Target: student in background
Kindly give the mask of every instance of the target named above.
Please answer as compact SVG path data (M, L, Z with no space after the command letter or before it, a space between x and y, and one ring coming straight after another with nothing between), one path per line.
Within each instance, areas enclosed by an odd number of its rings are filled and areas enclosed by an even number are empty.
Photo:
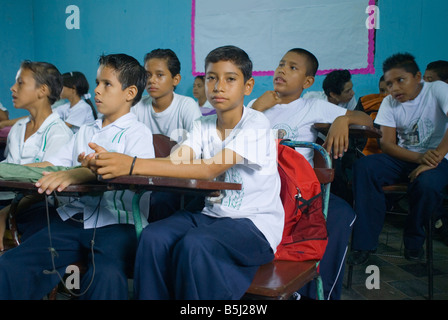
M273 80L274 90L266 92L256 100L249 103L252 108L263 112L270 121L272 128L283 131L285 135L281 138L302 141L316 142L318 135L312 124L317 122L332 123L324 145L329 153L337 160L348 149L348 128L349 124L372 125L372 121L369 116L362 112L348 110L323 100L313 98L307 99L301 98L302 91L312 86L315 74L318 68L318 61L312 53L302 48L296 48L290 50L284 55L275 71ZM341 294L346 252L351 232L351 227L355 218L355 214L349 203L331 193L330 198L327 220L329 239L326 251L320 263L320 273L322 277L324 289L324 295L326 299L339 299ZM311 298L316 297L314 282L299 292ZM313 149L299 148L298 150L313 166Z
M221 177L223 181L242 183L242 191L223 191L220 197L207 198L204 210L193 212L182 210L162 220L151 223L143 230L138 249L134 274L134 286L136 298L141 299L240 299L248 288L259 266L274 259L274 252L281 239L284 222L284 210L279 196L280 180L276 165L276 144L267 118L261 113L244 107L244 96L250 94L253 88L252 63L247 54L237 47L227 46L212 50L205 59L207 97L217 111L216 115L202 117L194 123L193 128L181 146L166 159L137 159L134 168L134 174L203 179L211 179ZM110 153L98 146L93 146L97 153L90 162L104 178L126 175L133 159L117 153Z
M181 64L176 54L171 49L155 49L145 55L144 62L144 66L148 74L147 91L149 95L142 98L140 102L131 108L131 112L137 115L138 120L148 126L154 134L161 134L170 137L172 141L180 142L184 139L186 134L192 127L193 121L201 117L200 109L194 99L175 93L175 89L181 80L180 69L181 71ZM177 211L181 205L181 198L179 194L168 192L158 191L152 193L151 202L151 210L150 220L153 221L163 218L167 212L166 207L171 208L171 212ZM190 202L193 198L187 197L186 202Z
M72 202L57 209L50 209L48 229L44 228L34 234L19 246L4 253L0 258L0 299L42 299L60 280L60 276L64 274L67 266L77 261L86 261L87 269L81 280L81 299L128 299L128 282L127 277L134 260L137 241L132 216L132 200L134 193L128 190L118 191L110 191L100 195L83 196ZM52 154L46 161L35 165L42 167L53 165L71 167L79 164L78 156L92 152L87 143L93 142L103 145L107 148L139 159L155 157L152 145L152 133L145 125L137 121L136 116L129 112L132 105L139 101L146 84L146 72L136 59L124 54L100 56L95 91L96 104L103 117L89 124L82 125L77 134L56 153ZM54 191L61 191L71 184L78 184L98 179L90 169L78 167L46 174L35 184L39 193L50 194ZM147 218L149 195L145 194L141 200L142 214ZM50 253L48 246L52 245Z
M169 137L173 140L180 142L184 137L184 133L189 131L192 127L193 121L201 116L201 112L195 100L189 97L178 94L174 92L181 79L180 71L181 67L180 61L174 52L169 49L156 49L145 55L144 62L144 66L148 74L147 92L150 95L145 97L130 110L137 115L138 120L144 123L151 129L154 134L162 134Z
M59 98L62 87L62 80L61 75L56 67L50 63L25 61L21 65L14 84L11 88L13 104L16 109L23 109L28 111L30 115L20 119L12 127L8 135L5 154L7 158L2 162L18 164L27 164L45 161L69 142L73 135L71 131L57 115L52 112L51 105ZM33 232L41 227L42 223L34 216L23 213L16 218L19 231ZM7 215L10 208L9 204L14 197L12 193L0 193L0 198L6 206L0 212L0 250L4 249L2 240L4 234ZM28 235L24 233L23 240Z
M369 259L370 253L377 248L379 235L383 226L386 209L386 203L382 186L404 182L408 184L409 212L403 235L405 249L403 254L407 260L419 260L424 256L423 244L425 240L425 228L430 215L438 210L442 202L442 192L448 183L448 163L446 156L448 149L448 84L441 81L429 82L422 82L419 69L414 57L407 53L398 53L386 59L383 64L384 76L389 89L390 95L384 98L374 123L381 125L382 136L381 141L382 153L372 155L359 159L354 166L353 188L357 218L354 225L351 254L348 262L354 265L365 263Z
M193 96L196 98L202 114L204 116L217 113L213 107L207 99L205 91L205 81L204 76L200 75L196 76L194 81L193 88Z
M75 71L74 72L70 72L62 74L63 82L63 89L61 95L61 99L68 99L68 103L57 107L55 110L65 122L72 130L75 134L78 131L80 126L94 121L97 117L97 113L90 99L89 88L89 84L83 73Z
M354 110L357 102L355 96L353 89L353 84L351 80L351 73L347 70L336 70L329 73L325 78L322 85L324 92L309 92L303 95L304 98L317 98L326 100L329 102L337 105L348 110Z
M423 80L427 82L431 82L436 81L438 80L443 81L448 83L448 61L442 60L438 60L432 62L427 65L425 72L423 76Z

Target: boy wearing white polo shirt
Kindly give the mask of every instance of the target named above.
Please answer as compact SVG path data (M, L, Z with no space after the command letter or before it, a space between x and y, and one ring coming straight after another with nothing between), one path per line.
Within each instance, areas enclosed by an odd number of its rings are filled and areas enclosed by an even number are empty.
M284 222L284 212L280 197L280 181L276 164L276 144L267 118L261 113L244 106L244 96L251 93L254 83L252 76L252 62L244 51L231 45L212 50L206 58L207 97L216 109L216 114L201 118L195 122L192 130L181 146L166 159L136 159L134 170L135 174L154 174L171 177L206 179L221 178L226 182L242 183L240 191L223 191L220 197L208 198L202 211L181 210L166 218L149 224L142 233L137 254L134 275L134 286L136 298L141 299L240 299L248 288L259 266L272 260L277 246L281 239ZM91 163L104 178L127 174L133 159L124 155L106 152L96 145L97 156L92 158Z
M87 261L87 270L81 280L81 298L90 299L128 299L128 286L126 274L133 262L137 242L132 217L132 201L133 193L129 191L107 192L102 196L84 196L58 208L57 213L50 212L50 225L34 234L17 248L7 251L0 259L0 299L40 299L52 289L60 280L59 275L64 273L67 266L77 261L83 260ZM95 90L95 99L98 110L105 116L92 123L84 125L68 144L45 162L35 165L42 167L52 165L73 166L79 164L78 159L79 154L91 153L88 144L93 141L105 145L108 149L143 158L155 157L152 142L152 132L143 124L138 122L135 116L129 112L131 106L140 100L146 81L146 73L143 67L132 57L122 54L101 56L97 77L97 86ZM89 169L81 167L65 171L47 173L36 183L39 193L50 193L54 191L61 191L70 184L77 184L97 179L96 175ZM142 214L148 214L149 196L144 196L141 200ZM52 243L51 254L48 253L48 245Z
M23 61L18 72L15 83L11 88L14 108L28 110L30 116L19 119L11 128L7 138L7 143L5 151L5 158L2 162L17 164L27 164L46 161L50 155L54 154L72 138L72 132L58 116L52 113L51 105L58 99L62 88L62 80L61 75L56 67L49 63L41 62ZM33 232L42 226L37 215L17 215L16 220L19 231L26 237L25 231ZM9 192L1 192L0 198L5 206L0 212L0 250L3 250L3 236L5 231L7 215L10 209L9 204L15 195Z

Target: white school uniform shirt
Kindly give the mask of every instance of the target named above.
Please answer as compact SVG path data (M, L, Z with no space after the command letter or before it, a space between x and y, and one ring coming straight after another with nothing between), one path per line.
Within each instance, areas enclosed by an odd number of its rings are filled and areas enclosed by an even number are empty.
M48 116L38 130L25 141L24 140L27 123L30 121L30 117L24 118L17 121L12 127L8 136L5 154L6 158L3 162L18 164L27 164L47 161L49 156L59 151L61 147L67 144L73 136L72 132L57 114L52 113L50 116Z
M131 112L137 115L138 120L148 126L154 134L162 134L169 137L175 141L180 142L184 139L187 132L191 130L193 121L201 117L201 111L196 101L192 98L174 93L173 101L167 109L161 112L155 112L152 106L152 100L151 96L146 96L141 99L141 101L131 108Z
M308 99L300 98L287 104L278 104L271 108L264 111L263 113L269 120L273 129L277 130L278 138L285 139L289 139L295 141L299 141L316 142L319 133L313 128L314 123L332 123L337 117L345 115L347 110L324 100L312 98ZM313 149L307 148L297 148L297 151L303 155L312 166L314 166L313 159L314 154ZM252 100L249 105L252 105L255 100Z
M448 84L441 81L433 82L422 82L423 87L417 97L413 100L402 103L396 100L390 94L383 100L375 120L375 124L396 128L398 139L398 145L411 151L423 153L430 149L435 149L441 141L448 127L448 119L447 115L448 109ZM448 159L448 155L444 156Z
M25 133L27 124L30 120L29 117L18 120L12 127L7 139L7 145L5 149L5 159L1 162L17 164L27 164L47 161L48 157L59 150L63 146L69 142L73 135L73 133L59 117L56 113L47 117L38 130L25 141ZM15 194L11 192L0 192L0 200L14 199Z
M81 126L80 130L75 134L70 142L56 154L47 160L53 164L70 167L79 165L77 158L80 153L90 154L94 151L88 146L88 142L93 142L103 147L110 152L116 152L140 158L155 158L151 131L143 124L137 121L136 117L133 113L128 113L112 123L103 128L101 119L97 119L95 122ZM102 197L98 196L83 196L79 198L71 198L69 203L64 199L65 205L57 209L61 219L65 220L82 211L85 229L100 227L113 224L133 224L132 203L134 192L127 190L105 192ZM143 227L147 225L149 206L150 193L146 192L140 200L140 211L142 218Z
M302 97L306 99L314 98L323 100L328 101L328 98L324 91L312 91L305 93ZM354 95L350 101L345 103L339 103L338 106L344 108L348 110L353 110L356 108L357 102L355 95Z
M69 103L64 104L54 109L54 112L58 113L63 121L72 125L71 130L75 133L78 131L80 126L95 121L92 110L89 104L85 101L82 98L78 103L71 107Z
M202 158L207 159L211 158L224 149L232 150L244 158L241 162L233 166L216 180L242 184L242 190L223 190L219 197L207 197L202 213L214 217L246 218L250 219L266 238L274 252L281 240L284 223L284 211L280 196L280 179L278 173L276 159L276 142L268 120L262 113L249 108L244 108L242 118L223 142L218 135L216 129L217 115L202 117L194 123L193 128L183 143L193 149L196 159Z
M0 102L0 110L8 112L8 111Z

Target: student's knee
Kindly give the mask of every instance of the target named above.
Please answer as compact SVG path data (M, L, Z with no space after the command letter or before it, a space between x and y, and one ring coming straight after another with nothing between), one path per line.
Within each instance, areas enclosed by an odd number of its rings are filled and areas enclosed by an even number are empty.
M205 234L198 232L193 231L186 234L176 245L174 252L174 256L181 261L187 261L194 262L194 257L199 257L211 252L213 247L215 243L214 239Z
M418 196L420 197L425 194L432 194L437 193L441 191L439 185L433 180L435 179L434 175L429 174L425 174L425 172L421 174L408 186L408 191L412 198L414 196Z

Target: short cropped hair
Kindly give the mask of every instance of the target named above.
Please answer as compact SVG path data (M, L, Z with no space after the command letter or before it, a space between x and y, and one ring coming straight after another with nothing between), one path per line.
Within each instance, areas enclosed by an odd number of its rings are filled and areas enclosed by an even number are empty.
M154 58L166 60L167 64L167 66L172 76L173 77L180 73L181 69L181 64L175 52L170 49L155 49L145 55L144 60L145 65L147 61Z
M442 60L438 60L429 63L426 68L428 70L434 71L442 81L448 81L448 61Z
M302 48L294 48L287 51L289 52L293 52L297 54L301 55L305 57L307 61L306 76L310 76L314 77L316 75L319 65L318 61L314 54Z
M340 95L342 92L344 88L345 84L351 80L351 75L349 71L347 70L334 70L327 75L323 82L322 86L325 93L329 98L331 92L336 93L334 94Z
M42 85L46 85L49 89L50 93L48 97L49 103L52 104L59 100L63 88L62 77L59 71L53 64L45 62L35 62L28 60L26 60L21 63L21 69L27 69L33 72L33 77L36 82L36 88Z
M405 71L413 74L414 76L420 71L414 56L408 53L398 53L393 55L386 59L383 63L383 73L385 73L390 70L394 68L404 69Z
M222 61L230 61L238 67L242 73L244 78L244 82L246 82L252 77L252 73L253 65L251 60L246 52L240 48L233 46L230 45L226 46L219 47L213 50L206 56L205 61L205 71L207 71L207 66L211 63L216 63Z
M147 81L147 73L143 66L134 58L128 55L124 54L111 54L109 55L102 55L99 59L99 64L102 66L106 66L111 68L118 72L117 78L122 85L122 90L123 90L135 84L138 90L137 94L132 103L132 107L139 102L146 87Z

